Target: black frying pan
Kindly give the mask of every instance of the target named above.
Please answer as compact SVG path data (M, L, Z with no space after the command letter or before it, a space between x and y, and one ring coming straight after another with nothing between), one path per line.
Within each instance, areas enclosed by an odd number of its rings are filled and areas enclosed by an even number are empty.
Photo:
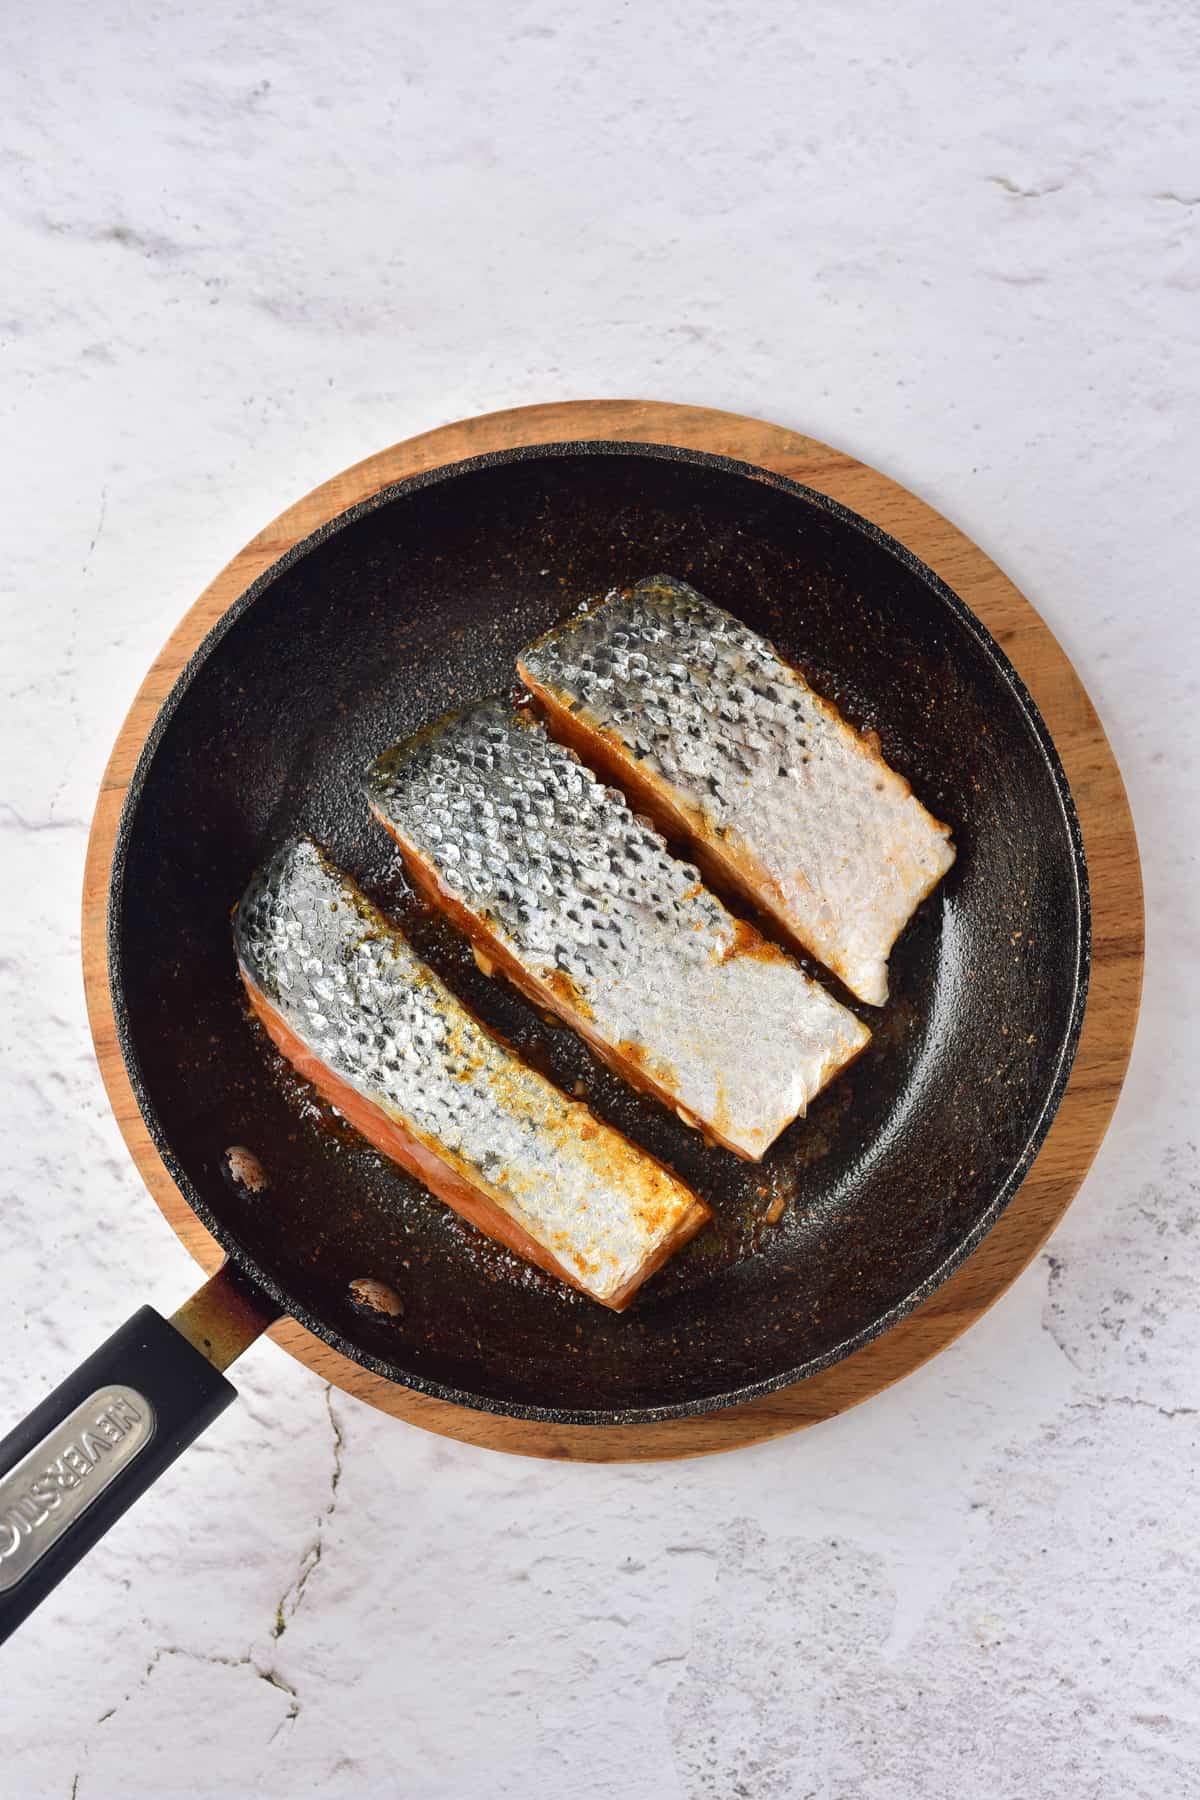
M376 1373L458 1404L565 1424L632 1423L717 1408L801 1379L884 1331L941 1283L997 1220L1031 1163L1063 1092L1081 1025L1088 969L1087 871L1069 786L1046 730L1012 666L965 605L897 543L835 503L779 477L699 452L601 442L509 451L415 477L352 509L285 556L226 614L183 673L153 728L128 793L114 860L109 919L110 974L123 1053L148 1128L185 1197L243 1277L241 1319L221 1321L185 1308L173 1326L146 1308L0 1448L0 1632L11 1628L234 1393L215 1369L281 1311ZM955 835L958 864L897 945L888 1007L868 1010L873 1046L754 1167L713 1148L601 1067L570 1031L549 1026L505 985L482 976L463 943L417 901L360 795L359 773L379 748L467 699L511 687L517 648L583 601L660 570L684 577L774 640L859 727L879 730L885 754ZM657 1276L627 1315L608 1313L484 1239L315 1103L248 1019L233 964L228 915L255 865L288 833L310 831L406 928L423 954L480 1014L564 1085L582 1082L595 1109L675 1167L714 1206L715 1222ZM252 1147L270 1174L261 1195L229 1182L223 1154L232 1143ZM388 1283L404 1304L399 1316L362 1306L350 1284L365 1277Z

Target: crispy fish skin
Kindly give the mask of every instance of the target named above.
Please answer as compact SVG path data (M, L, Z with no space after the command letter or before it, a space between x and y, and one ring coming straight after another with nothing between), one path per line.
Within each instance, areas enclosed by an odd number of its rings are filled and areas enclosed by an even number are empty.
M711 1217L708 1207L671 1171L568 1097L494 1038L415 954L403 936L309 840L288 843L253 879L234 914L234 934L240 972L252 1005L281 1051L375 1144L481 1229L612 1310L623 1310L645 1279Z
M955 860L949 830L920 805L907 782L763 638L676 578L657 576L554 629L521 652L518 671L545 711L552 730L623 786L670 834L683 836L707 874L736 888L868 1004L881 1005L888 995L887 958L901 930Z
M371 809L397 841L414 878L528 996L565 1019L618 1071L743 1158L756 1161L829 1079L865 1046L870 1032L771 943L733 916L701 884L696 869L671 857L660 835L539 725L497 699L471 706L387 751L367 773Z

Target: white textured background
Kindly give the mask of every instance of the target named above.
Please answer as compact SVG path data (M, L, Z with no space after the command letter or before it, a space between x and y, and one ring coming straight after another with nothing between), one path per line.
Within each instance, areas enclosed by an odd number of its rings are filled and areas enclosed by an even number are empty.
M2 485L3 1229L0 1277L5 1409L15 1416L145 1297L170 1310L194 1275L127 1162L93 1066L78 974L77 905L87 821L105 756L144 667L199 588L266 519L340 466L431 423L527 399L630 394L705 402L772 417L840 444L912 485L993 552L1051 622L1097 699L1129 783L1146 864L1151 951L1141 1037L1117 1125L1051 1250L959 1347L885 1397L808 1435L703 1464L631 1470L537 1465L439 1442L334 1394L267 1344L245 1358L235 1408L0 1655L0 1790L13 1800L233 1795L555 1800L1075 1800L1200 1792L1196 1070L1197 479L1200 474L1200 19L1191 0L1045 0L586 4L209 0L116 8L46 0L0 20L0 377Z

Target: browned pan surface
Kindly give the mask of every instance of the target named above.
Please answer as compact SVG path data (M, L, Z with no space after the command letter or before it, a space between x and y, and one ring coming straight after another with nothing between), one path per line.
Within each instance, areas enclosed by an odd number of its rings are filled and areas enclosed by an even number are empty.
M392 488L293 551L230 612L181 678L131 785L114 864L110 967L124 1047L147 1123L189 1201L226 1248L302 1323L365 1365L409 1385L498 1411L594 1419L694 1411L794 1380L876 1334L936 1286L996 1219L1032 1158L1063 1088L1081 1021L1087 966L1086 873L1066 782L1032 704L991 638L938 581L891 541L817 495L719 459L653 448L592 444L505 453ZM659 569L682 576L773 638L860 725L879 729L885 753L955 832L960 861L895 951L892 1001L871 1021L874 1047L755 1168L738 1163L623 1087L566 1031L548 1027L503 985L485 980L458 939L417 905L359 794L360 769L383 744L471 697L509 686L517 647L585 599ZM564 1084L582 1081L595 1108L671 1163L714 1205L718 1221L659 1275L630 1314L610 1316L489 1243L319 1110L245 1018L230 952L228 914L255 862L293 830L309 830L406 925L421 950L472 1005ZM253 1145L272 1173L270 1194L255 1200L224 1182L221 1152L232 1142ZM388 1280L406 1303L399 1321L360 1312L347 1285L364 1274Z

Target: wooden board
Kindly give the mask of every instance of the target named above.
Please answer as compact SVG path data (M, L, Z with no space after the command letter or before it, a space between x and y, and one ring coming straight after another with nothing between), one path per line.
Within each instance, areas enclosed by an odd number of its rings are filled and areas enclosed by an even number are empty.
M1033 1258L1076 1194L1112 1115L1130 1054L1140 995L1143 952L1143 910L1136 838L1119 770L1089 697L1063 651L1029 603L976 545L927 505L877 471L815 440L763 421L706 409L650 402L598 401L527 407L448 425L385 450L327 481L268 525L220 574L175 629L137 694L107 767L92 826L83 896L83 966L90 1020L101 1073L126 1143L151 1192L179 1237L208 1272L220 1265L222 1253L172 1182L143 1125L120 1055L107 976L105 918L111 855L125 790L154 717L182 668L212 625L251 582L294 544L353 504L416 472L517 445L589 439L659 442L719 453L777 471L839 500L892 534L932 568L973 608L1014 662L1044 713L1070 780L1082 823L1091 878L1094 934L1091 988L1077 1059L1065 1098L1035 1165L996 1228L940 1291L891 1331L828 1370L765 1399L698 1417L625 1427L553 1426L467 1410L406 1390L359 1367L289 1320L271 1329L275 1340L325 1380L412 1424L477 1445L531 1456L601 1461L673 1458L733 1449L826 1419L882 1390L947 1346L997 1299Z

